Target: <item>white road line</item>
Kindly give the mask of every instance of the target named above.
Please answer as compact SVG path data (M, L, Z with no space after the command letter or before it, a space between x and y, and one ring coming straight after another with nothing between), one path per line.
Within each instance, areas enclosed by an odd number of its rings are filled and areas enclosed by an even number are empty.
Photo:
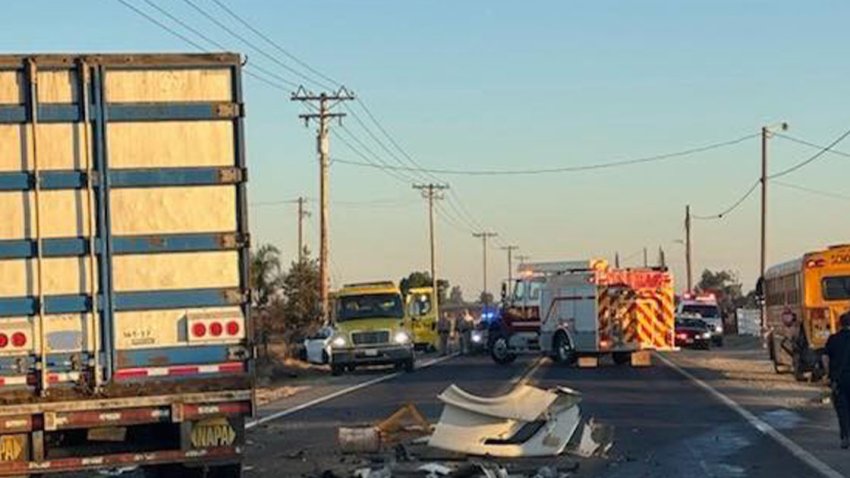
M367 387L393 379L403 374L403 372L393 372L337 391L317 398L299 405L250 421L245 424L245 429L250 429L262 424L285 417L300 411ZM450 355L436 358L425 361L417 365L417 369L427 368L457 356L457 354L450 354Z
M794 442L765 422L748 411L731 399L660 354L655 355L668 366L682 375L739 414L753 427L760 432L770 437L796 457L817 471L820 475L830 478L843 478L843 475Z

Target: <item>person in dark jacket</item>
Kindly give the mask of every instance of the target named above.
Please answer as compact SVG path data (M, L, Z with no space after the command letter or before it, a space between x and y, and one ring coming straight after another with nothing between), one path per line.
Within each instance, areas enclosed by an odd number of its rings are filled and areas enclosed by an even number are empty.
M840 318L840 329L828 338L825 348L826 355L828 359L829 377L832 393L832 401L838 417L841 445L842 449L850 448L850 312L846 312Z

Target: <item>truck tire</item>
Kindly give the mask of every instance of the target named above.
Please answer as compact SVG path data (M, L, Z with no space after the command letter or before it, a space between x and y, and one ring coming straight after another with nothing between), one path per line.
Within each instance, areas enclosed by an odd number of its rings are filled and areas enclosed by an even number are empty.
M412 358L405 360L403 363L403 369L405 372L410 373L414 371L415 369L415 362L413 358Z
M343 374L344 370L344 365L331 363L331 374L334 376L339 376Z
M631 362L631 352L612 352L612 358L615 364L619 365L623 365Z
M510 352L508 337L504 335L500 334L493 339L490 345L491 358L497 363L501 365L512 363L516 359L516 355Z
M553 354L556 361L560 363L572 364L576 359L575 351L566 333L562 332L558 332L553 339Z

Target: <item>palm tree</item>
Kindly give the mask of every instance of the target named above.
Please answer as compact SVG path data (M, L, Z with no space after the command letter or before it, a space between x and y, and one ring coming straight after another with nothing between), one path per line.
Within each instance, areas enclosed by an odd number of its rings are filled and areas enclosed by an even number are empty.
M282 271L280 255L280 250L272 244L264 244L251 254L251 284L253 303L254 307L261 309L267 307L276 293L279 289L282 282Z

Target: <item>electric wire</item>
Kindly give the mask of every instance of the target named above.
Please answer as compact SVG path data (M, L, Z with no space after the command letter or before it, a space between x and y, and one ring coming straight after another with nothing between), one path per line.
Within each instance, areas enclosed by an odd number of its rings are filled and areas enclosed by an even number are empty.
M835 199L850 200L850 195L846 195L834 192L829 191L825 191L817 189L781 181L774 180L773 183L783 187L821 196Z
M799 144L804 145L816 149L824 149L827 147L817 144L792 136L788 135L784 133L773 133L774 136L793 142ZM833 154L842 156L846 157L850 157L850 153L830 148L829 152Z
M644 157L575 166L568 166L552 168L505 170L448 169L442 168L415 168L390 166L397 170L427 172L438 174L478 176L525 175L556 174L560 173L577 172L620 167L662 161L680 157L685 157L712 150L735 145L758 136L760 134L751 134L730 140L718 142L706 145L673 152ZM352 165L373 167L375 165L347 160L341 162Z
M775 179L789 174L800 169L822 157L823 155L850 135L850 129L849 129L838 137L827 146L823 147L816 153L810 157L786 169L768 176L768 179Z
M692 214L691 218L699 220L713 220L722 219L735 210L756 190L761 183L758 179L739 199L730 206L721 212L716 214L705 216Z

